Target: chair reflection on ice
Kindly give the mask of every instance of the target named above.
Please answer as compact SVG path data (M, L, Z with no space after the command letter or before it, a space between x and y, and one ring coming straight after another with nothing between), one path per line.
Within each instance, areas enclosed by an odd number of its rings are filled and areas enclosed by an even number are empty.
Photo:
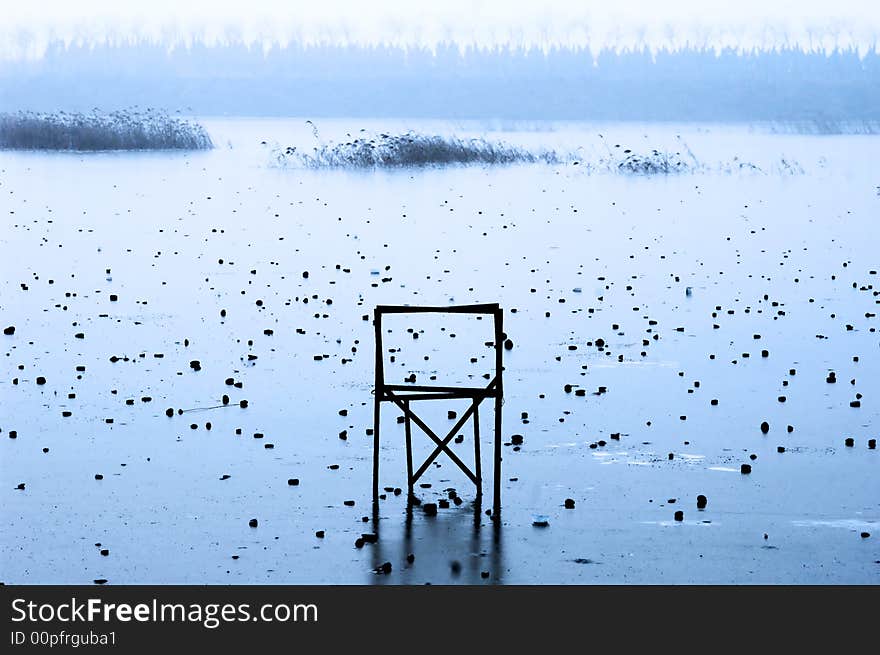
M373 431L373 502L375 507L379 498L379 465L381 406L383 402L393 403L403 412L406 444L408 498L413 498L413 486L441 453L445 453L475 485L478 498L482 499L482 473L480 449L479 406L486 399L494 399L494 427L493 518L500 515L501 443L503 386L502 378L503 328L503 311L497 303L484 304L453 306L404 306L378 305L374 312L375 346L374 422ZM387 314L422 314L426 313L485 315L492 316L494 321L494 350L495 356L494 375L486 387L438 386L409 384L403 385L386 384L384 374L382 319ZM422 401L457 400L471 400L470 404L445 437L441 438L418 416L412 405ZM457 433L471 418L473 419L474 443L474 471L453 452L449 445ZM416 425L434 443L435 448L423 463L414 471L412 444L412 424Z

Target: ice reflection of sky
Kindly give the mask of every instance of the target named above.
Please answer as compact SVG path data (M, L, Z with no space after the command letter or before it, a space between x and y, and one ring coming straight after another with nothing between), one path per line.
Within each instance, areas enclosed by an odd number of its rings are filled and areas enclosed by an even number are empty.
M877 427L877 216L876 137L772 135L739 128L691 127L680 132L701 159L712 162L740 156L766 167L783 153L803 164L804 174L710 172L663 177L587 174L581 166L478 167L359 173L271 168L263 140L306 145L313 136L302 120L283 121L205 121L219 148L191 155L0 153L3 275L0 285L3 324L18 328L2 338L0 365L0 555L2 582L219 583L458 583L683 582L877 583L877 450L867 446ZM390 492L380 505L378 528L370 519L372 326L361 317L377 304L450 302L499 302L515 348L505 352L504 438L521 433L523 446L503 448L503 525L496 531L465 478L443 458L417 490L425 502L440 502L454 486L463 501L431 516ZM400 346L395 376L423 369L447 371L439 352L421 352L439 332L429 325L416 343L404 322L387 343ZM593 125L504 133L504 139L525 145L585 144L585 157L602 149ZM403 427L384 409L381 486L405 487ZM610 143L645 148L675 143L678 127L608 125L601 130ZM466 125L321 122L321 135L336 140L361 128L443 133ZM451 424L445 405L424 409L426 422L439 431ZM476 334L475 361L460 372L483 378L484 336ZM216 407L223 393L232 396L231 406L167 417L164 410ZM379 542L356 548L356 538L378 530ZM417 433L417 456L427 456L432 443ZM600 337L609 345L604 353L586 344ZM394 565L388 576L372 572L387 561ZM862 408L849 407L855 393L864 393ZM626 366L641 360L675 365ZM841 381L825 383L830 368Z

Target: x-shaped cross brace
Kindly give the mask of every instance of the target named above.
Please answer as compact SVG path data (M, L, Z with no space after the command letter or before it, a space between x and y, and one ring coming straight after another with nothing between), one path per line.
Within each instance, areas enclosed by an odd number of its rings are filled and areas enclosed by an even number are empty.
M449 457L468 477L480 489L481 481L479 474L479 458L476 463L477 474L473 473L461 459L449 448L449 444L456 434L472 415L475 415L475 434L478 435L478 407L484 396L474 398L472 403L442 441L429 426L409 408L409 401L399 398L391 392L387 392L393 401L403 411L407 424L411 421L417 425L436 445L435 449L414 474L412 472L411 448L409 446L409 429L407 425L408 449L409 482L410 488L417 481L441 452L445 452Z

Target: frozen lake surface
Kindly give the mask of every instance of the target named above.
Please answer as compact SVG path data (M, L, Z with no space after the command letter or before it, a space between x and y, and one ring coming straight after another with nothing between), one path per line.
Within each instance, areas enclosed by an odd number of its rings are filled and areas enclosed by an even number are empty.
M305 121L207 120L217 148L205 153L44 154L0 152L0 322L15 333L0 335L0 581L6 583L316 583L320 584L693 583L877 584L880 580L880 454L868 444L880 435L880 275L879 136L775 134L765 128L652 125L523 125L329 121L318 124L321 138L342 139L358 130L474 133L523 145L579 152L580 163L379 171L309 170L272 166L274 145L310 148L315 137ZM380 502L378 525L370 509L373 334L368 316L377 304L463 304L499 301L514 348L506 352L501 523L490 521L491 489L479 508L470 482L443 456L416 488L422 502L436 502L454 488L463 501L430 516L391 492ZM490 325L401 318L386 337L388 382L440 380L478 386L492 366ZM680 149L679 135L703 166L699 172L647 177L590 170L615 145L639 151ZM405 488L404 431L384 407L381 487ZM453 424L446 411L463 405L435 405L426 415L441 437ZM414 432L419 455L430 451L426 436ZM378 534L377 542L354 546L363 533ZM482 412L484 438L490 434L491 411ZM491 471L488 442L483 442L484 472ZM472 453L470 431L456 451Z

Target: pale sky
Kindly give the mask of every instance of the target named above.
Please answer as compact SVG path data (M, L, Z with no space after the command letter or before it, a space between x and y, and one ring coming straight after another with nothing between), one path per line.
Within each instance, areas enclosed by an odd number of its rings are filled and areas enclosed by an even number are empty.
M583 0L579 1L465 0L424 1L402 0L107 0L0 0L0 60L39 59L50 45L120 45L146 43L175 49L196 43L212 46L244 44L266 50L291 45L388 45L410 48L429 48L449 44L462 48L526 48L544 50L557 47L586 49L596 54L602 51L631 49L732 48L745 51L788 47L814 52L853 49L863 53L880 51L880 0Z

